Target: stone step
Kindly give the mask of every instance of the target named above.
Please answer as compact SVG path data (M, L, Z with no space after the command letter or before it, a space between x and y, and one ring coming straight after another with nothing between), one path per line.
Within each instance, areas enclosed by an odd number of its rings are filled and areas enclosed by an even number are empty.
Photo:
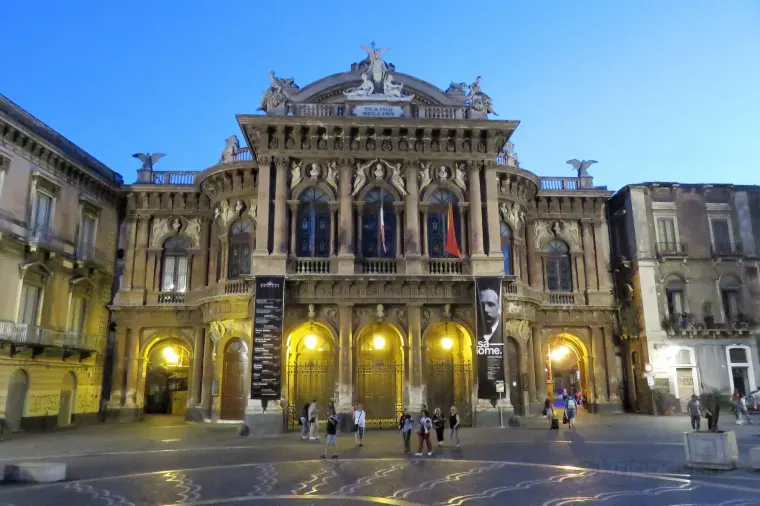
M66 464L62 463L38 462L25 462L14 464L6 465L3 474L5 482L26 483L51 483L65 480L66 476Z

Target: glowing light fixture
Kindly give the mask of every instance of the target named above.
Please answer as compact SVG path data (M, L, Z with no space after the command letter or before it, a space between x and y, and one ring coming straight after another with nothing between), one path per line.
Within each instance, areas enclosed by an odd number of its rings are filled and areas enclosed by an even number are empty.
M452 349L453 345L453 340L449 337L443 337L441 340L441 346L444 350L448 350Z
M180 358L176 351L173 347L168 346L163 349L163 355L165 360L167 364L174 365L179 364Z
M373 341L373 345L375 350L379 350L383 349L385 345L385 341L384 337L378 335L374 337Z
M570 351L568 347L563 345L552 350L549 355L552 360L556 360L558 361L562 359L569 354Z
M317 337L313 335L310 334L305 337L305 345L307 349L313 350L316 348L317 344Z

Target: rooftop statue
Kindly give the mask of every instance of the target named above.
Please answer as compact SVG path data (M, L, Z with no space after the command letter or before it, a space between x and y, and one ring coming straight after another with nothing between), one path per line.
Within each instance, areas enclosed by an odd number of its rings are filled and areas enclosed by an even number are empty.
M482 76L478 76L475 82L470 85L470 90L467 96L470 101L470 108L478 112L484 112L487 114L493 114L498 116L498 114L493 110L491 98L481 90L480 84L482 80Z
M382 48L376 49L374 41L368 46L365 45L359 46L368 53L367 60L369 64L369 71L373 81L376 85L384 82L387 69L387 65L382 58L382 55L390 49L388 48Z
M383 60L382 56L389 48L376 48L374 42L369 46L361 46L368 54L367 58L356 66L352 66L352 71L361 70L362 83L356 87L350 88L343 92L346 98L352 100L391 101L411 101L413 96L402 94L403 83L393 83L393 76L390 72L395 68Z
M290 101L290 92L300 89L295 83L293 77L289 78L277 78L274 71L269 71L270 81L270 87L263 95L260 106L258 109L267 112L272 108L276 107L286 102Z
M587 169L593 164L598 163L597 161L593 160L588 160L580 161L575 159L565 162L568 164L572 165L577 172L577 178L585 177L589 176Z
M155 153L151 154L149 153L138 153L131 155L135 158L138 158L143 164L140 170L152 170L155 163L160 159L166 155L162 153Z
M344 95L348 98L355 98L366 97L372 95L374 91L374 85L372 81L368 77L367 73L363 73L361 76L362 80L362 84L360 86L353 88L349 88L348 90L344 91Z
M225 139L225 147L221 155L219 163L229 163L233 162L235 157L240 149L239 141L236 135L234 135Z

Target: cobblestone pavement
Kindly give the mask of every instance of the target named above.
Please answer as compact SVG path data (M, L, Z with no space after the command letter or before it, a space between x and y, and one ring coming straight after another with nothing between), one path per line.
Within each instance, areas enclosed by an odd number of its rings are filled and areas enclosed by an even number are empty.
M760 506L760 476L746 470L716 474L691 473L683 466L682 424L678 421L636 417L605 418L596 416L574 431L549 432L540 421L528 421L516 429L484 429L463 431L463 447L437 449L431 457L407 457L400 453L400 438L392 431L368 431L366 445L355 449L349 436L339 436L340 460L318 460L321 443L302 440L296 435L259 439L237 437L236 428L147 423L141 426L113 427L23 437L0 446L0 464L20 459L61 461L68 463L68 482L36 486L0 485L0 506L75 505L99 505L118 506L158 504L352 505L375 504L473 505L564 506L583 504L607 506L652 505ZM737 433L743 454L759 440L753 428L740 427Z

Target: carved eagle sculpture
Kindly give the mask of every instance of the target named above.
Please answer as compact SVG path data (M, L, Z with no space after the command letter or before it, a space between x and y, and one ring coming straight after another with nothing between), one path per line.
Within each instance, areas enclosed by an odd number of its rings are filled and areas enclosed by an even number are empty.
M588 176L587 170L592 164L599 163L594 160L588 160L580 161L576 159L572 159L567 161L566 163L571 165L578 173L578 177L584 177Z
M146 153L138 153L131 155L135 158L139 159L143 164L141 170L152 170L154 164L160 159L166 155L162 153L152 153L154 154Z

